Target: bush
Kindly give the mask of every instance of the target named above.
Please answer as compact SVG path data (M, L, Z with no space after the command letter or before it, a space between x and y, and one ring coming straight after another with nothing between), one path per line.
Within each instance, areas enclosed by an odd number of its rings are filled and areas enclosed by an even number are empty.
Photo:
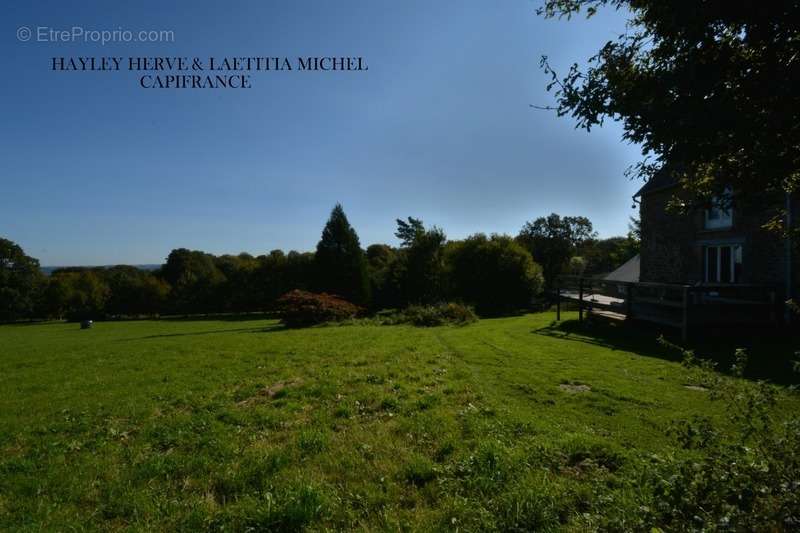
M444 303L435 305L412 305L401 311L381 312L376 315L381 324L410 324L424 327L443 326L448 324L460 326L474 322L479 318L471 308L465 305L454 303Z
M709 390L710 398L723 404L727 419L726 426L706 415L674 422L669 432L688 453L652 457L645 470L645 476L637 482L640 490L646 486L651 499L640 507L640 523L650 527L656 526L668 530L724 531L768 531L797 530L800 525L800 422L796 417L783 413L777 408L778 388L763 382L750 383L741 379L728 379L713 371L713 364L696 358L693 353L670 344L662 339L663 343L683 352L685 365L696 370L696 380ZM747 361L745 350L738 350L732 372L735 378L741 378Z
M530 253L508 236L476 234L462 241L451 242L446 248L445 258L451 297L473 304L481 315L500 315L530 307L533 297L540 293L544 283L541 267L533 261Z
M105 307L110 295L110 288L100 273L90 270L54 272L50 279L45 295L50 316L58 318L65 317L71 321L80 321L88 319L96 319L105 317Z
M276 303L283 323L288 327L305 327L323 323L350 319L356 316L361 310L358 306L336 296L323 293L314 293L298 290L293 290L280 297Z

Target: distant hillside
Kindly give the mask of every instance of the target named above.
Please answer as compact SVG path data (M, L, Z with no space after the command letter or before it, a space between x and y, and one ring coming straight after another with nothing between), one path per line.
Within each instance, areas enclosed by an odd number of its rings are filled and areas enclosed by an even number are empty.
M66 268L109 268L116 265L102 265L98 266L72 266L68 267L62 266L43 266L39 268L44 274L48 276L52 274L56 270ZM142 270L151 271L159 269L162 265L158 264L141 264L139 265L128 265Z

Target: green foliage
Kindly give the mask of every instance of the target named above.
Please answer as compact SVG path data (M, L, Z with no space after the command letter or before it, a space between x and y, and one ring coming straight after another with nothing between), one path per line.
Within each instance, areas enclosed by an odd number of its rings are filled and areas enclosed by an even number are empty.
M400 240L403 247L410 247L420 238L426 233L422 220L411 217L407 217L407 221L400 219L396 219L397 225L395 236Z
M414 455L403 467L401 471L401 476L404 481L417 487L421 487L432 481L436 478L436 466L431 460L424 456L420 455Z
M496 522L498 531L518 532L537 531L551 531L557 529L563 523L565 515L569 514L570 501L554 487L545 482L533 482L529 482L508 491L496 502Z
M302 431L298 437L297 445L302 456L313 455L324 451L327 445L327 439L324 433L318 430Z
M323 293L320 294L297 290L293 290L280 297L277 302L277 307L282 321L286 326L291 328L304 327L330 322L346 320L354 317L360 312L360 308L341 298Z
M401 240L402 246L395 261L391 263L388 280L396 286L392 292L399 300L391 303L395 306L429 303L441 300L444 294L444 248L446 241L446 236L440 228L425 229L421 220L409 217L407 222L397 219L398 229L396 234Z
M413 305L408 307L395 316L392 323L408 323L417 326L429 327L447 325L465 325L477 321L478 317L470 307L464 305L450 302L431 305Z
M445 301L463 301L477 308L481 314L496 315L528 308L532 298L542 291L542 271L524 248L508 237L476 235L465 240L449 243L443 231L438 227L426 228L420 219L397 220L397 235L403 245L398 249L382 244L371 245L365 254L341 207L336 205L324 229L315 253L273 251L257 257L245 253L217 256L200 251L181 248L172 250L161 268L152 272L125 265L110 267L73 267L57 270L49 280L40 276L32 258L27 268L39 280L35 283L29 280L24 299L12 286L11 270L0 271L0 290L7 293L2 304L17 306L13 315L42 318L85 317L95 319L175 315L274 312L278 297L292 290L324 292L335 295L371 310L404 308L410 305L430 305ZM566 217L563 222L576 225L577 239L584 219ZM6 319L12 315L5 310Z
M761 429L740 431L727 400L713 398L717 387L696 364L682 366L647 334L630 329L613 338L604 328L578 326L575 313L562 315L573 327L553 327L554 312L480 321L467 327L380 327L367 324L297 330L280 327L276 320L152 320L101 322L88 333L69 323L0 326L0 376L8 383L0 403L0 531L36 530L235 531L530 531L595 531L796 530L796 522L778 520L795 511L797 440L761 439ZM772 400L761 402L758 383L712 374L736 394L739 412L757 421L767 412L777 436L791 434L800 400L795 392L771 386ZM719 445L741 448L736 460L719 452ZM728 506L733 510L726 528L717 519ZM583 391L563 390L561 384L586 384ZM707 391L686 388L686 384L703 385Z
M580 245L596 236L591 223L586 217L561 216L554 213L546 217L540 217L533 221L525 224L517 237L517 241L529 250L534 260L542 266L546 286L550 288L554 287L557 276L561 274L570 259Z
M313 485L296 482L284 487L279 487L256 498L242 498L228 508L209 525L211 530L256 531L265 531L288 532L301 531L315 521L324 516L329 497L319 488Z
M287 254L280 250L273 250L268 255L257 257L258 264L242 291L251 295L257 303L248 304L247 310L254 310L268 308L283 294L294 289L311 290L314 282L315 270L314 253L300 253L292 250Z
M697 384L708 390L711 400L722 404L728 422L724 425L708 416L701 415L675 421L669 431L683 449L700 452L685 456L674 454L658 458L647 470L646 482L653 495L643 519L666 529L682 529L690 523L693 530L730 531L776 530L795 529L800 524L800 422L796 417L780 416L778 409L779 391L775 386L762 382L752 384L741 379L747 364L747 353L743 350L737 350L731 372L736 379L729 379L713 371L714 365L662 339L662 343L683 353L685 366L692 370Z
M216 290L215 309L221 312L239 312L264 309L264 301L257 292L256 273L261 265L260 260L244 252L238 255L225 255L213 258L216 268L222 273L224 280ZM272 299L276 299L277 293Z
M566 274L573 276L582 276L586 273L587 267L587 261L584 257L580 256L574 256L569 259L566 268Z
M606 239L590 239L585 241L578 246L577 253L586 260L585 274L590 275L604 274L615 270L640 252L641 244L641 224L639 218L631 217L628 225L629 231L625 237L613 237Z
M607 0L546 0L539 13L547 17L569 17L584 11L589 17L604 6L629 13L628 30L604 45L583 70L575 63L563 77L556 74L544 56L541 64L552 77L547 90L555 90L558 115L570 115L579 126L588 130L610 118L623 122L625 140L642 146L645 159L636 167L636 173L646 177L668 164L690 190L703 197L731 186L738 198L756 201L767 194L797 191L800 184L800 131L793 120L787 120L786 110L800 108L800 94L796 89L800 68L797 58L797 44L800 38L800 3L788 1L776 2L760 10L743 3Z
M105 309L111 293L108 285L99 273L91 269L72 271L56 271L51 276L44 296L48 310L48 314L53 317L73 320L96 319L105 317Z
M218 300L221 288L226 280L225 276L216 266L214 256L200 251L194 251L182 248L172 250L161 270L161 276L172 286L172 293L170 299L171 307L170 311L174 313L200 313L219 312Z
M368 247L366 251L366 255L371 271L379 271L385 269L396 257L396 251L391 247L385 244L373 244Z
M323 230L321 238L317 245L315 257L315 266L317 270L317 287L320 291L338 295L346 299L363 305L369 301L369 280L367 272L367 263L356 232L350 225L341 205L337 204L332 211L330 217Z
M151 273L129 266L116 266L99 273L108 285L109 295L103 309L104 313L113 316L153 316L159 314L166 304L171 288L164 280L155 276Z
M21 247L9 240L0 238L0 321L14 320L33 316L38 295L44 282L37 260L26 255Z
M527 308L534 296L541 292L543 285L542 269L532 260L530 253L508 236L493 235L489 238L482 234L477 234L464 240L449 243L445 250L446 278L449 284L451 297L463 300L473 305L480 314L495 315Z
M397 306L400 299L398 292L400 288L396 280L392 278L394 272L393 267L398 259L396 250L385 244L373 244L366 249L370 285L371 307L377 309Z

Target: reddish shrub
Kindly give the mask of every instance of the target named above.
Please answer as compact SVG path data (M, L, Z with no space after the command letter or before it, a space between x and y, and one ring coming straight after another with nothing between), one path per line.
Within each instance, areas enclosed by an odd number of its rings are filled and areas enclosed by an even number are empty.
M323 293L315 293L299 290L293 290L280 297L277 302L279 312L283 323L288 327L305 327L326 322L337 321L353 318L361 311L359 307L339 297Z

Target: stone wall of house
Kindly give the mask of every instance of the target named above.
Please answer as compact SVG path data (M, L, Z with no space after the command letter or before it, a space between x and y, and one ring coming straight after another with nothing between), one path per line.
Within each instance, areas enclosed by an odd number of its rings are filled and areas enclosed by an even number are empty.
M678 215L668 212L667 205L675 189L669 189L650 193L641 198L640 213L642 240L640 255L640 281L647 282L676 283L685 283L695 260L692 249L693 231L691 219L684 215Z
M704 246L711 244L732 243L741 243L743 247L742 283L769 284L781 288L781 297L785 286L787 266L785 240L779 235L762 227L772 214L760 209L734 207L732 228L708 231L704 227L704 210L697 209L688 214L677 214L668 211L667 205L676 193L675 188L648 193L641 199L640 210L642 234L640 281L671 283L698 283L704 280ZM800 294L800 246L795 243L793 250L792 273L795 296ZM800 198L795 198L793 204L793 216L796 224L800 217ZM776 205L783 207L782 201L776 198Z
M761 227L766 222L762 218L754 214L747 216L742 226L746 226L743 263L743 283L770 284L782 287L785 282L786 254L784 241L776 232L767 230ZM740 214L740 219L744 217Z

